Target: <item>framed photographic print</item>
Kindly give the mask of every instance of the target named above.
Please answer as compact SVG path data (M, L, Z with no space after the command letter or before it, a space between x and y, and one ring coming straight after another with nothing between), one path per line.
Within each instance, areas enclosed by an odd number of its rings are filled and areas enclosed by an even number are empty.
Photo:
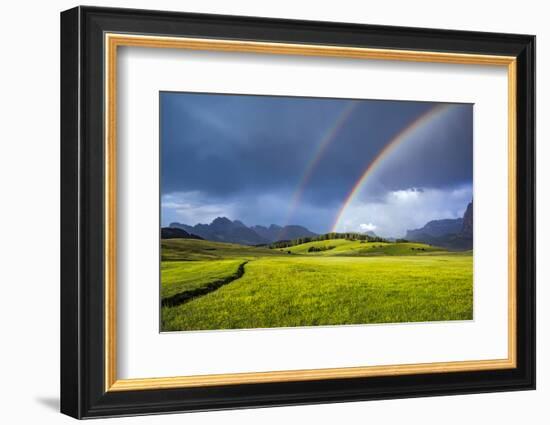
M535 388L535 329L534 36L86 7L78 7L61 13L61 159L62 165L61 412L79 418L531 389Z

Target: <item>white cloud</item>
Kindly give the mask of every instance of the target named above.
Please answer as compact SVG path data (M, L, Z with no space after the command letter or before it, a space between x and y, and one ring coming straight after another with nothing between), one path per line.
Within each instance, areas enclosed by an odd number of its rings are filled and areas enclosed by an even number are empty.
M399 202L409 202L415 200L419 198L423 191L417 188L408 188L410 189L400 190L389 192L389 196L395 198Z
M360 230L364 232L373 231L378 227L372 223L369 222L368 224L363 223L359 225Z
M389 192L381 199L373 201L368 201L364 199L358 199L348 206L341 217L337 231L365 231L365 223L376 222L376 233L381 236L388 237L403 237L407 230L422 227L429 221L438 219L462 217L467 205L472 200L472 190L470 186L447 190L424 188L411 188Z

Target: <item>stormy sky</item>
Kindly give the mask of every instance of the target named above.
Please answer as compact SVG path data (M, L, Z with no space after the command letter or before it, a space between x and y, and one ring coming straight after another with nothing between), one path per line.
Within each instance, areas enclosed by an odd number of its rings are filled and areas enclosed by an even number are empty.
M161 220L163 227L175 221L187 224L208 223L218 216L241 220L247 225L299 224L319 233L331 231L373 231L382 236L403 236L406 230L422 226L431 219L461 217L472 196L472 134L473 106L468 104L441 104L418 102L182 93L160 92L161 180ZM370 165L370 171L346 207L341 207ZM384 150L401 133L399 142Z

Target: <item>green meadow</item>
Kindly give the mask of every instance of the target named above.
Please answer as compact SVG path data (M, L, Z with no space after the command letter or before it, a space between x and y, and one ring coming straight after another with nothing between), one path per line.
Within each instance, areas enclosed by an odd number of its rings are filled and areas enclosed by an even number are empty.
M161 331L172 331L258 328L460 320L471 320L473 313L473 265L471 252L452 252L425 244L405 242L377 242L342 239L332 239L304 243L282 248L256 247L189 239L162 240L161 285Z

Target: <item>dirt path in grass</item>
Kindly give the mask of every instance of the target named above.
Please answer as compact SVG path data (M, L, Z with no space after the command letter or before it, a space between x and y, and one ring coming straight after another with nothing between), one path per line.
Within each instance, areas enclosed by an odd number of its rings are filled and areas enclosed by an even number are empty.
M239 265L236 272L225 278L214 281L205 286L191 290L182 292L162 300L162 306L172 307L186 303L194 299L208 294L215 291L221 287L230 283L242 277L245 271L245 266L249 261L248 259Z

